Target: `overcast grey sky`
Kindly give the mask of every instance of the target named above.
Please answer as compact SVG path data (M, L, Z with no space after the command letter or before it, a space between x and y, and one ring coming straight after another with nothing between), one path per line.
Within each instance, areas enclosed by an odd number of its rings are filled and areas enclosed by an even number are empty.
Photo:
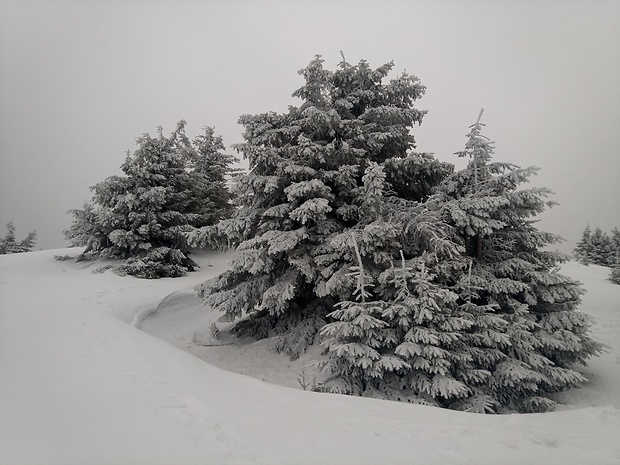
M434 152L438 159L457 162L454 152L463 149L466 134L483 106L486 135L496 142L495 160L543 168L532 184L551 188L561 205L542 215L540 228L563 235L568 241L563 250L570 252L587 224L609 230L620 223L620 1L467 1L252 1L126 0L122 1L0 0L0 226L13 219L19 238L35 228L39 235L37 248L65 247L62 232L72 221L66 210L81 207L91 196L89 187L111 175L118 174L127 149L135 150L135 138L148 131L153 135L160 124L168 134L180 119L188 120L187 133L192 138L206 125L215 127L227 146L241 141L242 128L235 123L240 114L279 111L300 102L290 94L304 83L297 73L317 54L322 54L329 69L336 68L342 50L351 64L365 58L374 68L394 59L396 74L404 70L419 77L428 90L417 106L429 111L421 127L414 128L419 151Z

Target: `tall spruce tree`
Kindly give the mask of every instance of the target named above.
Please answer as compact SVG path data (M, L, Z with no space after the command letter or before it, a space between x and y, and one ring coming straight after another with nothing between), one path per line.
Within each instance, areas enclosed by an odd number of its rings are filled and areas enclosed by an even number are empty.
M377 263L391 260L393 236L368 222L368 212L377 207L370 199L375 184L363 181L365 175L373 177L373 166L381 166L378 184L389 182L392 195L405 199L423 199L451 169L428 156L410 153L415 143L410 131L415 123L421 123L424 113L414 107L414 102L426 92L416 77L405 73L387 83L383 82L392 68L392 62L373 70L364 60L353 66L343 60L335 72L323 68L323 61L318 55L301 73L306 84L292 94L303 101L299 107L291 106L285 114L268 113L242 116L239 121L245 127L244 140L235 147L249 162L251 171L237 186L239 208L233 218L196 232L189 237L194 245L217 242L223 247L238 247L229 271L199 287L199 291L208 304L221 311L231 320L249 313L252 317L236 326L238 330L260 337L276 332L281 334L273 346L295 356L311 341L336 302L350 297L356 285L347 273L356 256L351 247L343 247L341 234L351 228L365 228L366 240L372 242Z
M224 148L221 137L214 135L212 128L208 128L192 142L184 135L185 122L181 121L170 137L164 137L161 127L154 139L147 133L137 140L138 148L133 154L129 154L121 168L125 176L112 176L92 188L94 195L92 201L86 204L83 210L73 210L74 222L65 235L75 245L85 246L83 257L104 257L126 260L119 270L143 278L174 277L193 271L196 265L189 257L191 251L184 234L193 228L210 225L232 214L231 196L226 185L226 177L235 158L222 152Z

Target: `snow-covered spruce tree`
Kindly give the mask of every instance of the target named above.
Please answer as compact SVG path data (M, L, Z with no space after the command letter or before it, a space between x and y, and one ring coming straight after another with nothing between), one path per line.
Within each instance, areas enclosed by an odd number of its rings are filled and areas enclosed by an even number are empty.
M327 324L322 330L329 359L314 364L334 375L324 383L323 388L331 391L448 407L453 399L469 396L468 385L457 378L465 378L463 366L458 374L454 367L469 360L462 341L463 335L472 324L455 305L459 295L436 280L441 269L450 274L462 267L459 263L458 247L444 234L446 228L438 220L437 210L420 205L411 205L416 212L412 216L410 242L418 242L420 248L413 258L407 259L401 249L399 263L391 265L376 278L366 273L364 263L372 260L372 255L363 252L357 244L358 237L363 237L365 231L355 230L349 231L359 264L351 269L357 285L355 294L359 301L343 301L337 304L337 309L328 316L336 321ZM470 368L465 375L478 380L482 375ZM426 233L433 244L421 239ZM365 249L373 249L369 243Z
M400 247L400 258L397 264L377 264L374 259L374 243L365 239L366 228L349 230L350 242L340 241L343 247L354 247L359 264L352 270L357 282L357 296L363 297L360 302L344 301L337 304L338 309L327 316L335 320L322 329L329 357L327 361L319 361L316 366L333 374L322 387L326 390L419 403L479 412L500 411L504 405L481 388L492 373L488 370L502 354L488 342L500 338L506 322L491 313L493 307L471 302L475 296L471 280L471 262L457 242L456 229L444 222L444 214L455 200L447 200L441 192L420 203L385 197L380 201L380 216L388 220L383 223L383 233L391 237L394 249ZM381 221L373 221L373 227L380 228ZM363 270L364 279L358 279Z
M7 232L4 238L0 238L0 254L22 253L31 251L35 244L36 240L36 231L33 231L28 234L26 238L18 242L15 235L15 227L12 221L6 224Z
M424 113L412 105L426 91L415 76L404 74L383 84L392 67L392 62L373 70L364 60L354 66L343 61L335 72L323 68L323 60L318 56L301 72L307 83L293 94L303 100L300 107L291 106L285 114L270 113L242 116L239 121L245 128L244 141L235 148L249 160L251 172L236 185L239 207L233 218L200 230L189 236L193 244L218 242L223 247L237 247L237 252L229 271L199 286L199 292L208 304L221 311L231 320L250 313L250 318L236 325L238 331L258 337L278 333L274 347L295 357L311 342L336 302L350 297L356 285L348 274L355 257L352 249L341 247L337 237L347 229L365 227L368 240L373 242L377 262L391 260L390 253L382 254L383 249L392 247L392 237L366 221L366 212L374 207L368 200L369 183L364 184L363 177L372 163L380 164L394 196L422 200L450 169L429 156L408 153L415 144L409 128L421 121Z
M614 261L613 268L610 274L609 279L612 283L616 284L620 284L620 231L616 226L612 231L611 239L614 253Z
M612 246L616 255L616 262L619 257L620 253L620 230L616 227L615 226L611 233L611 238Z
M591 263L603 266L613 266L615 261L615 253L613 241L600 227L597 227L591 236L590 240L591 254L589 258L590 263Z
M591 233L591 229L589 225L583 230L582 237L577 244L573 251L576 260L581 263L585 265L589 265L591 260L592 254Z
M460 296L460 304L473 318L468 343L475 348L470 354L475 364L488 373L475 388L477 392L508 408L525 412L544 411L554 406L547 393L570 388L585 379L571 367L576 363L583 363L602 349L588 334L589 318L577 310L583 290L578 283L557 272L557 265L567 260L568 256L542 248L562 240L557 236L539 231L535 226L535 216L556 203L547 199L551 192L545 188L520 189L538 169L533 167L522 169L512 164L492 162L493 146L481 133L483 125L479 119L471 128L465 150L457 154L471 158L468 167L447 178L438 190L446 199L446 221L455 228L471 266L467 279L461 279L454 289ZM467 407L466 399L462 404L456 408Z
M616 264L616 260L620 247L618 244L618 231L616 227L612 232L612 236L610 236L599 227L596 227L594 233L592 233L589 224L584 231L581 239L573 251L576 259L583 264L593 264L612 267Z
M350 271L357 284L355 299L342 300L328 317L335 319L322 329L330 359L316 365L333 373L323 387L332 391L425 403L481 413L512 411L539 412L553 408L549 393L569 388L584 379L572 366L599 352L601 346L589 338L587 317L576 310L582 292L578 284L556 272L556 265L569 257L540 249L560 239L534 228L533 217L554 203L546 200L548 189L518 189L536 170L491 162L492 146L481 134L482 124L478 121L472 128L465 151L458 154L472 158L467 168L448 177L425 202L419 203L384 197L375 210L386 220L382 234L393 239L393 245L402 249L400 263L392 264L377 275L381 263L373 260L374 245L365 238L366 227L347 231L350 241L340 240L341 248L355 248L358 264ZM378 229L380 222L368 223Z
M170 137L165 137L160 127L156 138L146 134L137 140L138 148L132 155L128 155L121 168L125 176L112 176L92 188L94 195L92 201L86 204L83 210L73 210L74 222L65 235L75 245L85 246L83 257L102 257L126 260L118 267L119 271L143 278L176 277L194 270L196 265L189 257L190 249L184 234L193 227L209 225L229 216L232 212L231 196L226 185L226 177L235 158L222 152L224 148L221 137L214 135L212 128L205 128L204 133L190 142L184 133L185 122L181 121Z
M349 242L341 238L339 243L342 248L356 249L357 263L351 275L356 281L356 299L342 300L328 317L335 320L322 329L330 359L317 364L333 374L323 387L333 391L426 403L455 409L486 413L507 411L538 412L553 408L549 393L572 387L584 379L572 366L599 352L601 346L589 338L587 317L576 310L582 291L578 284L557 273L556 265L569 257L540 249L560 239L536 229L532 218L554 203L546 200L548 189L518 189L536 170L491 161L492 146L481 134L482 124L478 121L472 128L465 150L458 155L471 157L469 167L446 178L434 194L420 204L386 196L378 204L379 217L386 219L381 235L391 238L393 246L402 249L401 262L385 267L385 260L376 262L374 244L365 237L368 227L348 230ZM368 224L379 229L379 220Z

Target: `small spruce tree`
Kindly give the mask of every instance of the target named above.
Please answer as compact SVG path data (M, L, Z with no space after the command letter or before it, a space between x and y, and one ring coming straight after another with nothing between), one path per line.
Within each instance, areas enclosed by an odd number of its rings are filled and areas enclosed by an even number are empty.
M578 243L573 251L575 257L577 261L585 265L590 264L592 256L591 231L589 224L584 230L582 234L582 237Z
M95 196L82 210L73 210L74 222L65 235L74 245L85 246L83 257L102 257L126 260L118 270L142 278L177 277L194 270L196 265L189 256L191 250L184 235L193 228L209 225L229 216L234 210L226 183L226 177L235 158L222 152L224 148L221 137L214 135L212 127L207 129L191 143L184 133L185 122L181 121L170 137L165 137L160 127L156 138L146 134L137 140L139 147L133 154L129 154L121 168L124 176L112 176L92 188Z
M620 234L615 227L610 236L599 227L596 228L593 234L588 225L583 233L582 238L578 243L574 250L575 257L580 263L588 265L590 263L603 266L614 267L617 263L620 250L619 239Z
M28 234L26 238L21 241L17 241L15 233L15 227L12 221L6 224L7 232L4 238L0 238L0 254L22 253L31 251L34 247L36 242L36 231L33 231Z
M613 260L613 268L610 274L609 279L612 283L620 284L620 231L616 226L612 231L611 242L612 240L613 252L614 255Z
M590 242L592 250L590 259L591 263L604 266L612 266L614 262L614 254L612 242L609 236L599 227L597 227L591 237Z
M620 258L620 230L616 227L613 228L611 235L611 239L612 245L615 255L615 263L619 263L618 262Z

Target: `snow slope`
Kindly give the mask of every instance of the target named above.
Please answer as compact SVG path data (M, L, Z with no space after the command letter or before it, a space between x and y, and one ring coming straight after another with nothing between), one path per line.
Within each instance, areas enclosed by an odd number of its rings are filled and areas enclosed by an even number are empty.
M0 464L314 464L620 464L619 366L620 287L605 282L607 269L569 264L564 271L584 282L590 291L584 300L584 310L596 317L595 335L611 345L608 353L595 360L585 372L593 380L588 386L560 396L571 405L549 414L484 416L392 402L316 393L283 387L217 368L161 339L139 330L135 325L167 316L172 332L182 333L189 327L180 312L175 319L168 311L186 297L194 285L222 270L228 257L217 253L198 257L204 268L184 278L152 281L117 276L110 272L92 273L97 265L53 260L53 255L73 252L66 250L0 256Z

